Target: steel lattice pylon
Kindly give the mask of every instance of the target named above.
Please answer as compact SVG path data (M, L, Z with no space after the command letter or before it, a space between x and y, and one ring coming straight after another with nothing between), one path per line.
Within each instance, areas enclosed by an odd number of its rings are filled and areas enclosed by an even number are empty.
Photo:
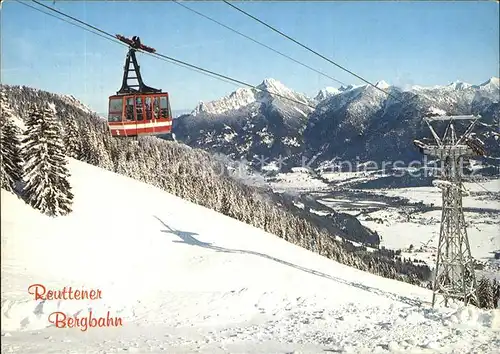
M476 116L455 116L435 115L424 118L435 140L430 143L425 143L419 140L414 141L424 154L434 157L440 160L442 164L440 180L436 180L432 183L442 189L442 214L436 264L433 283L433 292L432 305L434 306L438 296L442 296L446 307L451 298L463 300L466 305L470 303L477 304L476 281L474 270L474 261L471 255L462 204L462 196L467 193L462 184L462 158L470 156L484 156L483 144L471 131L480 117ZM473 120L462 136L458 136L454 124L455 120ZM431 123L435 121L447 121L448 125L442 137L437 134Z

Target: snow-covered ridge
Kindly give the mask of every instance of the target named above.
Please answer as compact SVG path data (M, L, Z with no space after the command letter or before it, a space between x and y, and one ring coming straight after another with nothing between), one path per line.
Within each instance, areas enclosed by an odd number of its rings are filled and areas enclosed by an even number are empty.
M500 85L500 78L498 77L491 77L490 79L478 86L480 86L481 87L489 85L495 86L499 87Z
M239 88L233 92L229 95L217 100L206 102L200 102L196 108L190 113L195 116L201 112L211 114L221 114L228 111L232 110L236 110L247 105L256 101L255 93L252 89L246 88Z
M451 83L445 87L445 88L453 90L464 90L468 89L473 86L471 84L460 81L457 80L457 81Z
M86 113L91 114L95 114L93 110L89 107L76 98L72 95L58 95L60 98L70 104L71 104L80 109Z
M284 100L290 99L294 101L302 102L307 104L312 100L305 95L292 90L276 79L271 78L267 78L262 81L264 82L255 87L258 89L248 88L240 88L230 94L219 99L207 102L200 102L191 113L194 116L204 113L213 115L222 114L245 107L256 102L269 104L273 99Z
M191 113L194 117L202 112L213 115L222 114L245 107L256 102L269 102L272 96L261 91L249 88L240 88L230 94L219 99L207 102L200 102ZM313 99L303 94L294 91L286 86L278 80L271 78L266 78L257 88L271 93L303 102L321 102L334 96L344 94L348 95L355 90L363 90L367 88L374 88L370 85L350 85L337 88L330 86L320 89ZM445 92L454 91L480 90L494 94L498 91L500 86L498 77L492 77L485 82L478 85L474 85L458 80L445 85L426 86L414 85L408 89L414 92L441 91ZM385 90L395 87L406 92L407 89L393 85L384 80L379 80L374 85L378 88Z
M377 87L381 89L386 89L390 87L390 86L386 81L382 80L378 81L375 85Z
M327 98L340 93L341 92L339 89L332 87L328 86L323 89L321 89L315 97L316 102L317 101L321 101Z
M414 85L410 88L415 91L428 90L438 90L442 89L450 91L478 90L491 89L499 89L500 85L500 79L497 77L491 77L490 79L478 85L471 84L460 80L457 80L446 85L423 86L419 85Z
M265 78L261 84L257 86L257 88L269 91L269 92L282 95L293 94L295 93L279 81L272 78Z

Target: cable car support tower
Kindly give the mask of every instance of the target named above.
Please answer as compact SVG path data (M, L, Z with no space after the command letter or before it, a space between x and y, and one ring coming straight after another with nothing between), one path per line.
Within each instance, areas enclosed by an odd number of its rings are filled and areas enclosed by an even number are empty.
M481 117L471 115L463 116L428 115L424 119L428 126L434 139L427 142L415 140L414 144L425 154L441 160L441 179L433 181L433 184L442 190L442 213L436 263L432 288L433 288L432 306L435 306L438 296L442 296L442 301L447 306L450 299L456 299L463 300L465 305L470 303L478 305L478 300L476 291L477 287L474 269L474 262L471 255L462 203L462 196L468 194L462 183L462 164L464 157L479 156L485 156L484 144L471 131ZM456 120L465 121L472 121L464 132L462 136L458 136L454 124ZM438 135L432 125L433 122L444 122L448 122L442 138Z

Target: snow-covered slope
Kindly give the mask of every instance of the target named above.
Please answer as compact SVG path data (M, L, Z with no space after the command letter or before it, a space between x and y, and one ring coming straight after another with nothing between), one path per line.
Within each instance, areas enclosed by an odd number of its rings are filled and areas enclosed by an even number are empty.
M90 353L119 351L189 353L245 353L351 351L358 353L370 352L470 352L494 353L500 349L500 310L481 311L464 308L432 309L428 306L431 295L428 290L356 270L329 260L248 225L178 198L149 185L73 160L69 164L74 195L74 213L55 219L41 215L15 196L2 190L1 226L2 248L2 352L39 353L83 352ZM47 328L51 313L60 311L79 317L120 317L124 326L104 328ZM100 300L35 300L28 290L31 284L42 284L48 289L100 289Z

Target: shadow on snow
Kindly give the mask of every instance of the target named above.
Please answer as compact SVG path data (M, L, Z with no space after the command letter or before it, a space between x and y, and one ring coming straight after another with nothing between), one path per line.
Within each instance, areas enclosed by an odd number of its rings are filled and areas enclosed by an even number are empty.
M395 294L359 283L345 280L319 271L294 264L256 251L236 249L231 249L218 246L197 240L194 236L199 234L190 232L176 230L172 228L156 216L154 216L166 229L160 232L174 234L182 240L178 240L172 241L176 243L183 243L194 246L198 246L220 252L238 254L249 254L265 258L294 268L318 276L328 279L369 292L382 296L387 297L393 300L407 304L407 305L421 307L424 303L424 302L404 296Z

